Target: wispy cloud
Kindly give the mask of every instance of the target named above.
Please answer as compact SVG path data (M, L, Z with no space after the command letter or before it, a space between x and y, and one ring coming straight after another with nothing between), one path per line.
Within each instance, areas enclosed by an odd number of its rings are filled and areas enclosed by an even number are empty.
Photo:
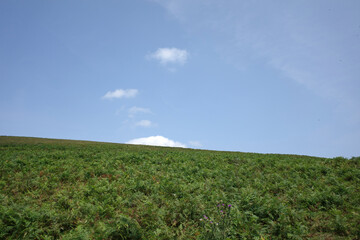
M359 26L360 16L357 10L360 5L358 1L347 1L346 3L334 1L319 0L309 9L307 3L302 1L288 2L279 4L269 3L260 3L256 1L240 1L232 0L225 3L213 0L205 1L177 0L152 0L163 6L188 29L195 34L198 32L217 35L220 41L214 41L218 52L241 69L245 69L252 64L259 64L259 62L271 67L287 78L304 86L314 93L324 98L336 101L338 106L343 109L348 109L349 117L359 119L355 116L360 115L360 96L358 92L360 85L359 79L360 73L360 55Z
M175 147L179 147L186 148L186 145L180 142L178 142L174 141L162 136L149 136L151 137L140 138L134 139L127 142L129 144L143 145L162 146Z
M142 120L137 122L136 121L135 126L146 127L150 127L154 125L150 120Z
M114 91L109 91L101 98L106 99L123 98L132 98L134 97L138 94L138 90L136 89L117 89Z
M175 64L185 64L188 58L189 54L187 50L180 49L176 48L160 48L155 51L155 52L150 54L147 56L149 59L153 59L158 60L161 64L165 65L170 63Z
M129 117L133 117L137 114L141 113L146 114L150 114L153 112L148 108L143 108L134 106L128 109L128 113Z

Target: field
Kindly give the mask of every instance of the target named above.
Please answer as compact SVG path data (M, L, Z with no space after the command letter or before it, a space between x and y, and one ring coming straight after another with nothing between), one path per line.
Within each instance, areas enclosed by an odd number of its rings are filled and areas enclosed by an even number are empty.
M77 141L14 137L0 137L0 239L183 239L360 239L360 157L349 159L340 157L331 159L305 156L212 151Z

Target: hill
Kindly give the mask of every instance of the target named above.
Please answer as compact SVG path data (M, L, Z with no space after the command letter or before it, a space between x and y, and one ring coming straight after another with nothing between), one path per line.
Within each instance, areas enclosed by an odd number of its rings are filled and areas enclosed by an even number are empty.
M331 159L305 156L212 151L79 141L16 137L0 137L0 239L360 239L360 158L345 159L340 157Z

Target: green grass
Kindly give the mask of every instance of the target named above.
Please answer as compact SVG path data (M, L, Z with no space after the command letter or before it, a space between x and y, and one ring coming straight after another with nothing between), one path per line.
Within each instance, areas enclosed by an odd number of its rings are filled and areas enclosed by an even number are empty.
M217 211L217 204L221 201L232 206L229 218L223 231L230 239L360 239L360 158L345 159L340 157L332 159L305 156L207 151L185 149L77 141L14 137L0 137L0 239L205 239L210 233L214 226L199 220L205 215L215 220L221 218Z

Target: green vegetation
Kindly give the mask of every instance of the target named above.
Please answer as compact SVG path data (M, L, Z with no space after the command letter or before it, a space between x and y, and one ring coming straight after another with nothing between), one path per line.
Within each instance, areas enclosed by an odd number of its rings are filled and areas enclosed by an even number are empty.
M332 159L290 155L223 152L91 142L13 137L0 137L0 239L205 239L211 237L218 239L237 239L360 239L360 158L345 159L340 157ZM228 210L217 206L221 202L232 205L231 211L222 223L220 210ZM200 221L205 215L221 224L213 227L210 222Z

